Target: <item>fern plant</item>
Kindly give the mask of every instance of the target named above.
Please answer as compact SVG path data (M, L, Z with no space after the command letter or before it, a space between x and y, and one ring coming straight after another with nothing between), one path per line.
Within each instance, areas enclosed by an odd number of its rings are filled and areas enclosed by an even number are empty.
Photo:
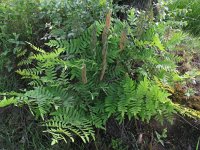
M63 108L65 109L60 109L50 115L54 116L53 117L53 118L47 121L45 125L48 129L45 131L51 134L52 134L53 139L52 141L52 145L53 145L59 141L57 140L64 140L66 143L66 136L73 142L74 142L74 138L73 134L76 135L81 138L84 143L88 142L90 141L90 137L95 140L94 129L93 129L91 120L89 119L83 111L74 110L74 108Z
M144 121L145 120L149 122L153 115L156 119L157 119L162 122L164 118L169 118L167 119L171 120L170 118L173 112L173 108L171 100L168 98L170 94L163 90L157 85L153 82L149 81L146 77L144 80L137 84L129 77L127 75L124 80L121 83L121 87L118 87L118 89L110 90L109 96L106 98L105 103L105 108L109 115L113 114L121 120L123 120L125 115L127 115L130 119L134 117L135 118L140 118Z
M171 117L174 112L172 103L169 98L170 94L166 90L161 88L158 83L153 80L155 75L160 80L164 80L167 75L172 73L176 74L176 67L174 63L170 64L168 58L170 55L166 49L159 33L154 35L157 27L161 28L163 26L158 26L152 22L142 34L138 35L132 28L138 20L137 17L132 21L123 22L117 19L111 17L111 10L106 17L105 23L100 21L96 22L92 25L81 35L73 39L65 40L51 40L45 45L50 46L48 50L42 49L28 43L34 51L30 53L27 59L22 60L19 64L23 68L16 71L29 83L27 89L14 95L14 96L7 94L7 102L10 103L10 97L21 104L23 103L28 105L31 111L42 123L47 128L46 131L52 135L52 144L56 144L60 140L68 141L69 138L73 142L76 136L82 139L83 142L87 142L91 139L95 139L94 127L104 129L106 121L112 116L116 118L120 121L124 121L125 117L142 119L144 121L150 121L153 117L162 122L165 118L171 120ZM137 69L133 68L138 64ZM25 52L18 56L21 57ZM134 15L133 9L131 15Z

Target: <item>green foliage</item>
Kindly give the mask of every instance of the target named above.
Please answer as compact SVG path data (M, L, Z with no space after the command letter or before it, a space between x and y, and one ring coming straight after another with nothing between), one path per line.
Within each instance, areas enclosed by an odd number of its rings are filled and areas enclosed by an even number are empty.
M40 11L40 17L48 21L46 22L46 26L49 30L49 34L48 32L44 37L44 39L51 39L52 37L62 39L77 37L81 33L89 26L94 22L99 19L103 19L101 18L104 17L106 10L105 8L110 6L112 4L108 1L100 0L91 0L87 1L77 0L76 1L72 0L65 1L61 0L41 0L40 7L41 7Z
M74 108L67 108L59 110L57 112L50 114L54 116L54 117L46 122L46 127L50 129L47 129L47 132L51 133L53 137L52 145L53 145L59 141L57 140L65 140L66 136L71 139L72 142L74 142L74 139L72 135L74 134L81 138L84 143L89 142L91 137L95 140L94 131L91 125L91 121L87 118L85 113L77 110L74 110Z
M165 128L160 135L157 131L155 131L158 142L162 144L164 147L164 142L163 141L166 137L167 139L167 129Z
M196 146L196 150L200 149L199 148L199 144L200 138L198 138L198 141Z
M34 118L30 113L27 108L27 110L23 108L23 109L19 107L15 107L9 106L11 107L1 108L1 115L0 120L2 123L0 127L0 148L3 149L18 149L22 150L27 149L34 149L43 150L47 149L52 150L50 149L55 149L55 147L51 147L51 138L45 135L47 134L42 132L44 129L41 125L36 122Z
M108 29L110 19L107 15L106 24L97 21L93 24L77 38L65 40L50 40L46 45L50 47L50 51L40 48L28 43L33 50L29 55L27 59L22 60L19 64L21 66L26 65L25 69L20 69L16 72L29 82L29 87L21 93L18 93L13 99L28 105L31 111L43 124L48 129L45 131L52 135L52 145L57 143L61 140L68 141L69 138L73 143L75 136L81 138L83 142L89 142L90 138L95 139L94 127L100 128L104 128L106 122L111 116L117 118L121 123L128 115L129 119L134 118L149 122L153 117L162 122L165 118L172 122L173 106L169 98L170 94L158 86L157 82L151 81L155 75L161 80L167 75L171 73L177 74L175 64L171 64L166 61L167 57L172 57L167 50L168 45L160 39L159 34L155 34L157 26L161 30L162 24L157 25L153 24L148 27L144 33L137 35L141 37L139 41L135 36L136 32L132 30L129 24L134 24L137 18L133 21L127 22L123 22L117 19L113 19L109 32L105 32L105 29ZM141 62L141 65L137 72L132 68L137 62ZM106 54L104 50L104 43L107 43L108 48ZM103 65L105 68L105 73L102 79L102 71ZM134 79L131 76L137 73L139 77ZM23 51L19 56L20 57L27 54ZM146 74L141 71L147 69L148 72ZM129 29L127 33L123 30L126 28ZM131 35L128 39L126 34ZM161 65L153 69L152 67ZM105 62L103 61L106 56ZM169 83L171 80L167 80ZM160 75L162 72L163 76Z
M0 56L0 72L2 72L0 76L0 90L3 91L7 90L11 91L16 89L22 85L22 82L14 72L19 68L16 64L18 64L19 60L16 56L26 51L28 47L25 43L25 41L39 45L43 45L47 40L52 39L61 39L72 38L77 36L81 33L94 22L104 16L104 12L108 5L108 8L110 4L108 1L107 3L101 0L86 1L76 0L78 1L69 0L71 1L55 0L17 0L4 0L0 2L0 45L1 49ZM27 52L24 57L20 57L20 59L24 59L28 54ZM6 81L9 80L12 79L12 84Z
M124 117L126 113L130 120L132 117L136 118L140 118L144 121L145 120L149 122L149 121L153 116L157 119L162 122L163 121L163 117L166 118L170 119L170 117L173 112L173 108L171 104L171 102L168 98L170 94L165 91L161 90L159 86L154 83L156 82L151 82L145 78L145 79L136 85L133 80L128 77L126 77L122 82L120 87L118 87L118 90L111 91L105 102L106 110L109 114L110 115L114 113L121 121Z
M200 18L199 13L200 9L199 4L200 6L200 0L192 0L194 1L186 0L174 0L169 6L170 9L174 10L176 17L177 15L177 20L183 20L187 22L187 26L184 27L184 29L188 31L194 35L199 36L200 34L200 21L199 23Z
M52 145L56 144L61 141L68 142L74 142L78 137L85 143L95 139L95 129L105 129L106 123L110 118L117 119L121 124L128 116L129 120L136 119L148 122L152 119L156 119L162 123L166 120L173 121L174 108L179 112L181 108L171 102L168 86L173 86L174 82L183 79L184 75L180 76L176 64L183 59L176 55L177 46L184 43L186 35L178 27L181 23L172 21L173 13L166 15L160 14L157 20L148 14L150 12L138 12L133 9L128 10L128 18L125 22L111 17L111 10L107 15L105 21L104 19L106 8L110 6L109 2L103 0L87 1L75 0L63 1L64 0L18 1L11 0L5 3L0 3L5 15L0 15L3 19L3 24L0 35L3 41L1 46L3 50L0 69L4 70L3 65L6 61L14 58L13 63L18 62L17 67L10 70L17 69L17 73L22 76L25 86L20 92L16 93L12 92L3 94L4 98L0 103L0 107L4 107L12 104L19 106L28 106L30 111L35 117L36 120L52 138ZM16 25L9 29L10 25L5 14L10 11L12 12L11 22L21 19ZM121 148L114 140L113 142L113 148ZM166 13L167 9L163 6L161 12ZM19 26L25 26L24 30ZM4 10L4 6L9 8Z
M113 150L126 150L129 148L127 146L123 145L122 141L119 139L112 139L112 146Z
M9 98L9 99L4 98L4 99L0 101L0 107L4 107L8 106L12 104L14 104L18 102L17 100L13 98Z
M0 2L0 21L1 19L0 26L0 45L1 49L0 56L1 61L0 64L0 72L2 72L0 76L1 85L0 86L1 91L6 90L12 90L16 89L19 85L18 77L14 74L14 70L16 70L17 57L15 57L21 50L21 49L25 48L25 44L24 41L27 40L31 42L33 42L34 33L36 35L37 35L36 28L37 28L36 24L38 24L37 20L37 16L36 14L38 11L37 5L36 1L32 0L28 1L20 0L18 1L11 0L7 1L4 1ZM12 79L12 83L10 86L10 83L5 81ZM13 84L14 86L11 85Z

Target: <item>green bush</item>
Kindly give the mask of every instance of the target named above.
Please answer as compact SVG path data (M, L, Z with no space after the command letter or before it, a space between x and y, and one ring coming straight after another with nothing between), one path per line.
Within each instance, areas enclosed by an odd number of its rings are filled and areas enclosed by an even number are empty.
M117 19L111 18L111 13L107 13L106 23L96 22L79 36L73 39L62 40L62 39L51 40L46 44L52 50L39 48L29 43L34 51L30 53L28 58L21 61L19 65L26 65L26 69L20 69L17 71L24 79L28 79L30 88L21 93L7 93L8 98L0 102L7 104L14 103L17 105L27 104L34 115L41 121L46 128L46 132L52 134L52 146L61 140L74 142L74 137L80 137L84 143L89 142L90 139L95 139L94 127L104 129L107 121L110 117L114 117L121 123L128 115L129 119L136 118L149 122L153 118L162 122L166 119L172 122L172 116L174 112L172 103L169 98L170 95L159 83L165 80L168 84L172 84L174 75L179 76L176 70L175 57L169 52L176 43L172 42L176 36L166 38L165 35L168 31L168 27L163 22L155 23L149 17L145 22L141 22L146 13L141 13L140 17L136 17L134 9L129 11L129 18L128 22L123 22ZM145 29L143 32L137 32L139 27ZM140 62L140 67L132 68ZM134 31L132 27L136 27Z
M1 46L0 58L1 62L0 63L0 73L1 71L0 80L1 82L0 87L1 91L6 89L9 90L15 89L19 86L18 79L14 72L17 68L17 59L16 55L24 48L25 48L25 43L24 43L26 40L32 42L34 41L34 34L37 35L37 31L36 33L37 28L36 24L38 24L37 19L36 13L38 12L37 4L33 1L26 1L22 0L16 1L11 0L7 1L4 1L0 2L0 21L1 19L0 26L0 48Z
M97 0L95 1L68 1L56 0L58 1L50 0L18 0L20 1L12 0L3 0L0 4L0 45L1 49L0 56L0 72L4 72L0 76L0 90L11 90L16 88L21 85L18 76L14 73L18 68L17 64L19 61L16 56L22 53L27 50L26 41L30 42L39 46L44 44L46 40L57 38L55 39L60 39L71 38L75 37L82 32L96 20L102 18L104 14L104 11L109 3L105 3L102 1ZM12 78L12 84L5 82ZM9 75L9 79L7 78Z
M184 77L180 75L177 69L177 63L182 59L176 53L177 46L185 40L185 35L177 26L181 23L170 20L171 15L164 6L156 23L153 17L149 12L139 12L132 8L127 12L128 18L123 21L116 18L112 18L112 13L110 9L106 10L111 4L103 0L92 1L62 1L64 0L50 1L45 0L37 1L26 1L22 0L18 1L11 0L1 4L2 11L4 12L1 31L3 53L0 55L5 62L2 62L2 70L15 71L21 76L24 82L24 87L14 92L1 93L0 107L5 107L13 104L19 107L28 107L30 111L33 115L37 125L41 125L43 128L46 135L52 139L52 146L61 141L69 143L79 139L86 143L96 139L95 129L106 129L106 124L112 117L120 123L128 119L137 119L146 122L156 119L162 123L167 120L173 122L174 105L170 99L171 90L175 82L182 81ZM17 63L16 68L11 65L11 69L3 64L8 60L13 60L11 64ZM8 23L14 24L16 21L16 26L12 26ZM41 138L38 134L36 139ZM107 13L105 20L105 12ZM11 13L11 15L5 15Z
M106 10L108 10L105 8L110 6L111 4L108 2L101 0L91 0L87 1L75 0L77 1L71 0L66 1L60 0L42 0L40 4L40 18L45 19L47 24L47 28L49 28L49 33L43 38L58 38L60 39L73 38L79 35L88 27L97 20L103 18Z
M194 35L199 36L200 34L200 14L199 16L200 9L199 4L200 6L200 0L192 0L194 1L186 0L174 0L169 6L170 9L175 11L177 16L177 20L187 21L187 25L183 28L188 31Z

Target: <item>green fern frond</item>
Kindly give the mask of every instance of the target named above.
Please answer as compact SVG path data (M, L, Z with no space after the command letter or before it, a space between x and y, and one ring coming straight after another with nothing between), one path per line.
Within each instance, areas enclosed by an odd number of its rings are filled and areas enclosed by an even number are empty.
M46 52L45 52L33 55L34 56L30 56L30 59L38 60L39 61L43 61L47 60L51 61L49 60L54 60L58 59L60 54L65 51L64 50L63 48L59 48L53 52L48 52L50 53Z
M72 108L67 108L63 109L60 109L57 111L51 114L53 118L47 121L46 120L45 126L48 128L50 128L46 131L53 135L57 133L62 134L70 139L71 139L72 142L74 142L74 135L75 135L81 138L84 143L89 142L90 138L95 139L94 135L94 131L92 127L91 121L84 116L82 112L75 110Z
M45 44L51 47L59 48L63 48L65 51L73 54L78 53L80 53L86 50L86 48L90 46L91 42L92 32L94 29L94 25L96 29L96 33L94 34L98 34L97 35L101 33L102 29L102 25L98 22L97 21L95 25L95 23L85 31L82 35L77 38L68 40L51 40L47 43Z
M39 75L42 74L43 70L39 70L38 68L29 68L31 69L26 69L20 70L22 69L17 70L16 72L22 76L22 78L38 79L39 79Z
M121 119L121 122L125 115L128 115L129 119L134 118L140 118L144 121L149 121L151 118L156 117L154 118L159 118L159 121L161 121L168 116L172 116L169 114L173 114L173 107L171 102L168 97L170 96L170 94L164 90L161 89L155 82L151 82L146 78L144 78L144 80L137 84L129 77L127 76L121 83L123 88L119 88L114 92L109 94L105 101L105 109L109 116L116 113L117 112L121 114L120 121Z
M45 54L46 52L42 49L39 48L28 42L25 42L30 45L33 49L34 50L38 52L43 53Z
M13 105L17 104L18 101L13 97L9 98L4 97L3 100L0 101L0 108L8 106L12 104L15 104Z
M173 105L174 105L176 111L182 115L185 116L196 119L200 119L200 111L195 110L190 108L188 108L184 106L182 106L179 104L174 103Z

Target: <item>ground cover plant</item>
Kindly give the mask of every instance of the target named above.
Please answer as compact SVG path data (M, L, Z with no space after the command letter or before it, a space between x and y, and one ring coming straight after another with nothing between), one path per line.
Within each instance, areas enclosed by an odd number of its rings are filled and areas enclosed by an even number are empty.
M190 56L186 51L188 47L188 42L198 43L198 38L194 38L183 31L185 20L175 21L175 9L169 10L165 1L149 1L148 5L139 2L123 4L118 1L113 2L101 0L97 1L37 1L12 0L0 2L4 14L8 12L13 15L2 15L1 38L2 42L1 46L3 50L0 56L2 57L1 72L6 73L0 76L0 80L6 80L1 87L1 96L0 107L4 107L4 113L10 111L15 113L1 119L5 123L0 131L2 139L0 141L3 149L107 149L159 149L164 148L168 149L181 148L167 141L167 127L172 133L171 124L183 116L198 120L200 116L198 107L200 98L191 91L195 89L190 82L196 82L200 73L197 68L185 66L190 65L185 57ZM184 147L198 148L198 142L199 132L196 133L193 143L197 145L185 144ZM16 81L10 82L6 77L11 71ZM6 87L8 81L12 84L16 84L16 88ZM14 123L8 118L12 118L19 115ZM193 48L197 54L198 44ZM5 62L11 61L10 65L5 66ZM12 21L17 25L9 27ZM132 7L136 3L141 7ZM184 101L191 100L191 104ZM17 125L19 131L14 129ZM9 130L6 135L4 130ZM200 131L194 124L197 129L193 131ZM116 130L121 131L116 134ZM6 124L10 129L6 128Z

